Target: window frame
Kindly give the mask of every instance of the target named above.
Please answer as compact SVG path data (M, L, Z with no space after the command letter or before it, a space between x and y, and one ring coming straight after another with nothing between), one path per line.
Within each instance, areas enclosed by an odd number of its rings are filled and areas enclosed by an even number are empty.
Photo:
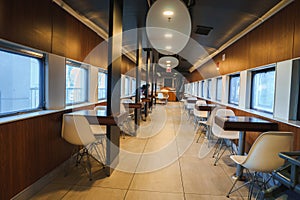
M222 81L222 77L218 77L217 79L216 77L216 100L219 102L221 102L222 98L222 88L223 86ZM218 97L218 84L220 80L221 84L221 89L220 100Z
M232 78L239 77L239 84L240 84L240 74L238 73L239 74L235 74L229 75L229 88L228 93L229 91L228 98L228 103L234 105L238 106L239 104L239 102L235 103L237 102L232 102L230 97L231 95L230 96L232 88L231 87L231 82ZM240 89L240 85L239 85L239 89Z
M0 51L2 51L8 53L26 57L29 58L33 58L37 60L39 65L39 94L39 103L37 107L36 108L26 109L21 109L19 110L2 113L0 113L0 118L3 117L12 116L16 115L29 113L44 110L46 105L45 98L45 62L46 58L45 54L35 50L22 48L16 45L11 45L4 43L0 42Z
M97 87L98 93L97 97L98 101L102 100L106 100L107 98L107 83L108 79L107 81L108 77L107 72L101 69L99 69L98 72L97 76L98 74L98 78ZM101 73L105 74L105 87L106 85L105 90L105 97L103 98L99 98L99 73Z
M274 71L275 75L274 76L274 90L277 90L276 89L275 86L276 74L276 70L275 66L271 66L273 67L270 67L262 69L255 70L251 71L251 85L250 102L250 109L265 113L272 114L274 113L274 109L275 103L274 105L275 97L275 92L276 91L274 91L273 102L273 110L272 112L261 109L255 108L253 106L253 101L252 96L253 96L254 80L253 82L254 77L256 74L265 73L269 72Z
M207 99L211 99L212 97L211 93L212 91L211 92L212 86L212 79L208 79L207 82Z
M204 84L205 83L204 80L202 81L201 82L201 97L205 98L204 97L204 87L205 89Z
M65 102L67 106L80 104L85 103L89 102L88 101L89 82L89 65L87 64L76 61L75 61L68 59L67 58L65 66L67 69L67 65L74 67L78 67L77 68L86 70L86 78L85 82L86 88L84 100L82 101L67 103L67 83L66 86L65 91L66 93ZM65 82L67 81L66 79Z

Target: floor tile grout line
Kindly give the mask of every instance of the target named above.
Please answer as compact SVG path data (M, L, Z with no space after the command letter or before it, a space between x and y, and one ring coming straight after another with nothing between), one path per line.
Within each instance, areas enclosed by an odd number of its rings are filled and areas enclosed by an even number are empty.
M139 159L135 169L133 175L129 184L126 192L123 199L125 200L132 184L134 178L136 174L137 169L140 163L144 153L149 140L149 138L147 138L147 139L144 146L143 151L142 150L141 155Z
M178 162L179 166L180 176L183 193L183 196L184 200L186 200L185 190L183 180L183 176L181 164L180 158L179 155L180 157L179 153L178 144L177 140L175 140L177 149ZM175 134L176 130L174 121L174 117L172 117L174 130L174 134L176 135L176 132ZM180 115L181 113L181 108L180 110Z

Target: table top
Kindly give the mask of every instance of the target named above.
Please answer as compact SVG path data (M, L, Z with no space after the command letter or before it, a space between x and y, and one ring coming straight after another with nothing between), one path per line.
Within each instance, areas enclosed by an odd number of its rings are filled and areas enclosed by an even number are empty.
M242 116L236 116L222 117L216 116L215 119L215 123L221 127L225 130L244 131L256 131L260 132L269 131L274 131L278 130L278 124L274 122L267 121L256 117Z
M197 99L193 100L195 99L187 99L187 103L196 103L197 101Z
M142 98L141 101L144 102L150 102L151 100L151 98L147 97L149 98Z
M200 110L203 111L211 111L216 107L218 106L215 104L201 104L199 105L195 105L195 108L200 111Z
M128 112L117 113L117 114L107 116L106 109L102 109L104 110L82 110L69 113L66 114L75 115L81 115L85 116L88 120L90 124L112 125L116 125L123 122L123 121L127 119L128 113Z
M143 107L143 103L139 102L137 103L123 103L124 106L128 108L142 108Z

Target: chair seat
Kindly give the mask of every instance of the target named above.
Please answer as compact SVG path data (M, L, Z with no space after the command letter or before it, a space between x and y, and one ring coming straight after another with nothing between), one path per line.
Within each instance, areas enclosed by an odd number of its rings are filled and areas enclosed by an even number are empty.
M214 135L219 138L228 139L234 140L235 139L239 139L239 132L237 131L224 131L221 127L217 126L214 126Z
M248 156L236 155L231 155L230 158L236 163L242 165L245 161L247 157Z
M90 125L92 131L94 135L106 135L106 126L104 125Z

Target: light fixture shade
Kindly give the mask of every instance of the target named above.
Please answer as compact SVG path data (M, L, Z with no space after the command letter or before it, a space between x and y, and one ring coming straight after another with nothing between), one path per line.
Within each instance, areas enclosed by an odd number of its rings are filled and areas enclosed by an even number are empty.
M177 58L172 56L163 56L165 57L161 57L158 61L158 63L161 67L166 68L176 68L174 67L178 66L179 62Z
M147 15L146 22L146 32L149 40L152 46L160 53L168 55L176 54L180 52L186 45L189 40L191 32L191 20L189 12L187 8L183 2L179 0L157 0L151 7Z

